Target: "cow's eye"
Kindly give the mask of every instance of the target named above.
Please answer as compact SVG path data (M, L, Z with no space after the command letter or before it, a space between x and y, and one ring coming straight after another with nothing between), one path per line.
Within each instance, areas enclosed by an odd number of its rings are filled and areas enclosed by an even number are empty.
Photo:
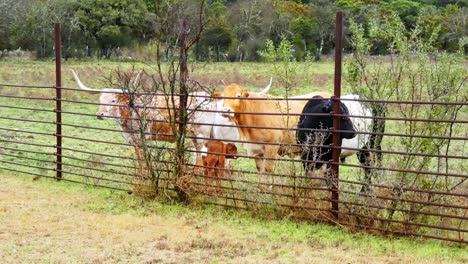
M115 100L112 100L112 103L115 103Z

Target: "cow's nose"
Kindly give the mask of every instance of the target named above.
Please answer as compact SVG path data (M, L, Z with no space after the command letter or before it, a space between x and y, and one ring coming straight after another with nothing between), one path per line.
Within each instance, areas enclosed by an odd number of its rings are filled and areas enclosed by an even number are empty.
M97 115L97 119L103 119L104 115L104 113L98 113Z
M227 117L233 116L232 109L228 108L223 108L222 116Z

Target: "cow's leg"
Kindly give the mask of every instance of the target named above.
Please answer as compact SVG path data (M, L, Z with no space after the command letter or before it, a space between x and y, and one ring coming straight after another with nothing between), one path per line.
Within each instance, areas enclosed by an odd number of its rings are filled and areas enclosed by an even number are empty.
M381 149L381 145L383 137L383 133L385 132L385 119L372 118L372 133L369 138L369 140L366 144L357 154L359 160L362 165L375 168L364 168L365 175L364 176L364 181L365 185L362 186L361 191L362 193L366 193L370 191L370 185L372 184L372 180L377 174L376 167L381 167L382 155ZM385 117L385 109L384 105L380 104L372 105L372 115L375 117Z
M265 183L269 185L269 189L271 192L272 188L272 184L274 183L273 178L274 177L270 175L274 172L274 167L276 160L277 155L279 148L279 146L266 146L265 148L265 152L263 158L261 161L262 168L260 177L265 177ZM258 169L258 164L257 167Z
M230 177L232 174L232 168L231 161L230 159L226 159L225 162L225 172L224 170L225 174L223 175L228 175Z
M374 169L368 168L367 169L368 166L372 166L372 162L371 153L368 148L367 146L366 146L356 153L360 162L363 166L367 166L364 168L364 184L361 188L361 193L367 193L369 192L373 174L374 174Z
M216 176L217 185L219 192L223 192L222 180L225 174L225 164L226 158L223 156L219 156L219 161Z
M196 138L191 140L194 146L195 153L193 162L194 162L194 171L193 169L194 174L200 174L203 172L203 168L200 166L203 166L202 155L201 151L204 145L204 140L197 140Z

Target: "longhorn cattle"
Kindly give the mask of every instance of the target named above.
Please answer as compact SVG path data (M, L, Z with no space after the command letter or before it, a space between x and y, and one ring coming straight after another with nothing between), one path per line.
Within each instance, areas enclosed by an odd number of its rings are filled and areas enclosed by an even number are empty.
M300 96L290 97L291 100L284 100L284 98L277 98L278 100L258 100L260 96L248 92L243 87L234 84L224 87L223 92L216 92L215 96L225 96L222 110L222 114L238 125L241 140L251 142L243 144L247 151L248 155L253 157L256 163L257 169L261 174L273 172L276 155L296 154L300 153L300 148L289 146L296 144L296 129L299 117L306 102L314 95L330 96L330 94L325 92L318 92ZM267 113L273 113L273 115L267 115Z
M331 115L328 114L332 112L332 104L331 100L318 96L314 97L305 105L298 123L297 142L303 146L302 154L301 158L306 172L312 169L318 169L328 162L332 160L332 151L330 147L332 143L332 135L329 130L333 128L333 121ZM340 97L346 100L340 101L340 111L343 116L340 121L340 129L341 151L340 155L341 161L352 154L357 153L359 160L365 166L365 182L370 185L371 177L371 170L367 167L371 165L371 149L375 149L380 150L380 141L375 145L377 135L370 132L376 132L376 120L370 110L361 103L357 101L360 96L351 94ZM368 188L364 186L362 192ZM384 124L380 124L382 129Z
M85 86L80 80L75 71L71 71L80 89L92 93L100 93L99 104L99 109L96 116L100 119L113 119L117 121L120 130L125 139L134 147L139 162L138 169L143 168L144 153L141 147L141 135L138 131L141 126L139 123L143 115L147 122L144 132L145 139L171 142L175 141L172 128L169 121L173 116L174 108L178 107L176 104L174 107L164 94L160 93L138 97L132 103L128 93L124 93L121 89L110 88L98 89L93 89ZM233 127L234 123L223 117L218 113L214 112L217 108L217 104L222 104L222 101L212 99L206 92L195 92L189 94L189 103L187 107L189 110L189 118L187 126L187 130L193 138L192 142L198 152L207 139L211 138L225 140L238 140L238 135L237 128ZM272 80L258 95L260 96L267 93L271 86ZM133 84L136 87L139 77L138 75ZM128 105L133 103L133 109ZM135 108L142 109L135 112ZM209 110L207 113L202 110Z

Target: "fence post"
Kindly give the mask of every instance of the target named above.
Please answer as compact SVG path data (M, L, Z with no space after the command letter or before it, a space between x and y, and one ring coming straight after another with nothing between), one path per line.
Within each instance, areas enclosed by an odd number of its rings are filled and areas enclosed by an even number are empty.
M62 121L61 110L62 112L61 103L61 85L62 87L61 78L61 28L60 23L55 23L55 51L56 73L56 99L55 97L56 105L55 111L56 113L56 135L55 133L56 139L56 179L58 180L62 179L62 128L61 123L62 125Z
M333 110L332 116L333 118L333 143L332 156L333 162L332 166L331 207L331 211L336 220L338 220L339 214L339 158L341 150L340 148L341 144L340 135L340 108L341 86L342 46L342 20L343 14L341 10L336 13L335 57L335 65L334 88L334 95L332 96Z

